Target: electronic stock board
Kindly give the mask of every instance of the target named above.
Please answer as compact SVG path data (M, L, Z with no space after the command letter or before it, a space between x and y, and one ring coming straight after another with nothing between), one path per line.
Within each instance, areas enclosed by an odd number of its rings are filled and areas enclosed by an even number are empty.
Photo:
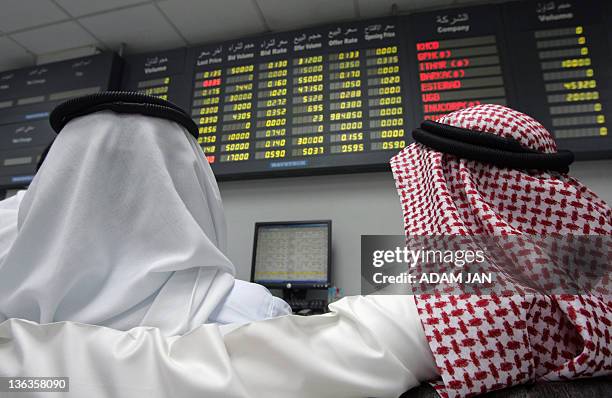
M556 137L560 147L574 150L579 159L607 157L612 153L612 143L607 141L607 111L610 46L603 23L605 13L600 2L587 2L569 18L562 16L540 16L553 6L562 11L580 7L577 2L524 2L459 8L268 35L188 49L182 74L190 77L189 90L180 89L181 96L167 95L173 87L152 87L142 91L167 97L185 107L199 127L199 140L217 176L222 179L338 171L376 170L386 166L389 158L411 142L410 131L423 119L435 119L447 113L473 105L488 103L507 105L532 115L543 123ZM545 40L548 28L553 40ZM581 51L581 57L568 56ZM552 36L562 34L560 42Z
M190 111L199 128L201 144L217 176L254 176L272 173L335 170L355 171L386 165L390 157L408 143L407 122L412 119L409 103L412 99L403 84L401 40L397 18L391 18L278 34L191 49L187 60L193 67L193 94Z
M28 184L34 176L37 162L44 149L51 143L55 136L48 122L49 113L56 105L70 98L112 89L116 89L120 72L117 57L109 52L91 56L10 71L0 72L0 187L21 187Z
M199 142L219 179L374 170L385 168L389 158L411 142L410 132L422 119L434 119L452 111L483 103L505 104L533 116L554 134L560 147L573 150L579 159L608 158L612 153L608 123L611 117L610 88L612 53L609 24L612 6L602 1L530 1L452 9L285 32L208 45L125 57L122 89L139 91L171 100L189 112L199 127ZM47 94L74 90L72 83L51 79L56 83L43 94L26 92L7 96L0 87L0 130L46 128L46 113L61 96ZM36 137L12 138L13 132L0 135L0 185L24 182L32 176L31 148L43 148L48 140L43 134ZM36 68L12 72L15 76L33 73ZM102 83L87 83L78 87L105 87Z
M443 10L429 13L412 15L404 26L407 30L411 82L414 89L410 96L416 99L417 120L435 120L445 114L471 106L482 104L493 104L508 105L511 92L511 80L505 62L502 21L499 7L490 6L480 6L470 8Z
M122 89L129 91L135 91L169 100L184 109L190 107L191 91L191 76L186 67L186 48L151 53L131 55L126 56L122 76Z
M553 133L560 148L573 150L578 158L611 156L612 152L612 138L608 132L612 118L612 55L608 37L610 29L604 20L603 3L598 1L575 0L511 3L505 5L504 14L508 20L506 24L508 47L507 55L511 58L517 97L515 107L539 120Z

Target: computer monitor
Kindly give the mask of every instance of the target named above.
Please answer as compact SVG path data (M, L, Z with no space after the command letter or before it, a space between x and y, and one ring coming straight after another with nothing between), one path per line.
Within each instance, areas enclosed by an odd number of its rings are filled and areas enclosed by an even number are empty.
M324 220L320 221L266 222L259 222L255 224L251 277L251 281L265 286L269 288L298 289L327 288L331 282L331 220Z

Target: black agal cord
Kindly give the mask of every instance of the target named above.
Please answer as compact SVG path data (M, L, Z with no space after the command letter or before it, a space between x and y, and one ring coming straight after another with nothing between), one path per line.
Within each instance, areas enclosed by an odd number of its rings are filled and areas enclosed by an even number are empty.
M517 140L488 133L456 127L431 121L424 121L419 128L415 129L412 134L415 141L437 151L454 155L459 157L488 163L503 167L518 169L529 169L550 170L565 173L569 172L569 165L575 160L572 151L563 150L556 153L542 153L522 146Z

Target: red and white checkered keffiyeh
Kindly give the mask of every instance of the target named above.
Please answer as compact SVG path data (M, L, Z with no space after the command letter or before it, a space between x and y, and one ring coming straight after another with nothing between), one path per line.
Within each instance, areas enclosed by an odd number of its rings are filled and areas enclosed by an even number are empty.
M441 375L441 380L435 384L440 395L450 397L463 397L537 380L557 380L612 375L612 298L600 295L531 295L508 297L467 295L419 295L416 300L424 329ZM499 167L434 151L416 142L395 156L391 164L402 204L406 235L497 235L520 234L540 235L553 234L612 235L612 210L590 190L568 175L554 172L517 170ZM556 153L556 144L550 133L539 123L527 115L499 105L480 105L451 113L439 119L439 123L513 138L525 147L545 153Z

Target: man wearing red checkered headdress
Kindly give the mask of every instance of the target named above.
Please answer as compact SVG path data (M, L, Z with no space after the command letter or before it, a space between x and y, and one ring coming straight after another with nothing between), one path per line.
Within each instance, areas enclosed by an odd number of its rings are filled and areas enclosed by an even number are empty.
M413 134L416 142L392 158L391 165L402 204L406 236L417 235L597 235L610 236L612 232L612 213L610 208L590 190L566 174L571 155L558 151L553 137L541 124L527 115L499 105L480 105L451 113L434 122L426 122ZM415 298L423 327L441 377L435 386L443 397L468 396L536 380L550 381L612 374L611 336L612 332L612 300L606 294L566 295L481 296L465 295L422 295Z

